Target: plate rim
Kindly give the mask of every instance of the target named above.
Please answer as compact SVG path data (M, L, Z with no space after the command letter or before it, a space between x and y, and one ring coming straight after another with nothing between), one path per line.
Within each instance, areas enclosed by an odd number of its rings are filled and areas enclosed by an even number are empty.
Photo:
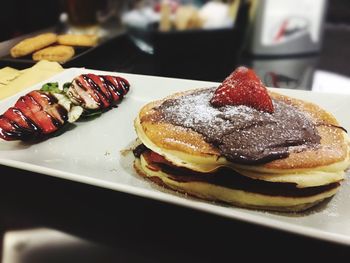
M201 211L230 219L241 221L287 232L300 235L305 237L314 238L326 241L350 246L350 236L314 228L308 226L295 224L292 222L285 222L275 218L264 217L263 215L246 213L244 209L233 206L222 206L197 199L188 199L169 193L116 182L111 182L101 179L90 177L80 174L60 170L10 159L0 158L0 165L11 167L20 170L33 172L62 179L90 185L97 187L103 188L154 200ZM73 67L65 70L48 79L31 86L5 99L0 101L0 105L6 103L14 98L47 82L58 79L69 71L92 72L107 74L118 74L140 76L153 78L181 80L187 79L181 79L120 72L115 72ZM301 93L310 92L324 94L324 92L317 92L301 90L293 90L293 92ZM217 82L202 81L198 80L192 80L197 83L218 84ZM287 89L276 89L272 88L272 90L285 91L291 91ZM331 93L338 96L341 94ZM344 94L346 97L350 95Z

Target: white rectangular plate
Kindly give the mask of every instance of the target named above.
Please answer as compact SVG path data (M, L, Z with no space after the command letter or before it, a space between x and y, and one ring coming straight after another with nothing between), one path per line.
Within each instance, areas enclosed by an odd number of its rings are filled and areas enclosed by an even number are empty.
M192 208L226 217L245 221L321 239L337 242L350 245L350 185L349 180L345 181L336 196L329 201L305 213L297 214L287 214L264 212L245 209L216 204L185 197L159 188L137 176L132 167L133 154L122 155L121 151L129 148L136 138L133 126L133 121L142 105L178 91L196 88L217 86L217 83L166 78L90 70L73 68L64 71L46 82L58 82L62 84L71 80L77 75L89 72L99 74L119 75L128 79L131 84L131 90L119 107L111 110L93 120L77 123L74 127L61 135L36 144L31 145L15 142L0 141L0 164L89 184ZM350 107L350 96L280 89L279 92L316 103L333 113L346 129L350 131L350 121L349 117ZM16 102L20 95L41 87L42 83L30 88L0 103L0 114Z

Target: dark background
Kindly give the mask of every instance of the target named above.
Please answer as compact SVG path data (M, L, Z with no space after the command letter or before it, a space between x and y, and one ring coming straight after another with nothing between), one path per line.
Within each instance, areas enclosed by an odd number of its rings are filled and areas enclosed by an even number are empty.
M64 0L36 0L30 1L12 0L10 1L2 1L1 8L2 12L0 18L0 25L2 25L0 33L0 41L2 41L16 37L20 35L35 31L55 25L59 19L59 15L64 9ZM330 0L328 3L328 7L326 21L330 23L343 24L350 24L350 1L346 0ZM99 0L102 9L106 7L106 0Z
M334 262L348 260L350 256L350 250L348 246L322 241L224 218L177 206L104 189L1 166L0 171L1 180L0 189L0 232L3 236L10 231L32 229L44 227L61 231L93 242L99 249L79 250L79 247L38 247L25 255L25 262L233 262L237 260L267 262L301 262L321 260ZM317 62L315 68L350 76L349 60L350 56L350 0L329 0L322 52L313 55ZM37 1L3 1L1 19L0 42L30 32L56 25L62 9L62 2L57 0ZM87 68L147 74L160 75L153 57L138 50L126 35L122 35L111 41L106 42L94 52L78 61ZM253 63L254 58L242 56L238 63ZM214 76L212 80L222 80L223 76ZM68 63L65 67L76 66ZM274 61L266 59L267 64Z

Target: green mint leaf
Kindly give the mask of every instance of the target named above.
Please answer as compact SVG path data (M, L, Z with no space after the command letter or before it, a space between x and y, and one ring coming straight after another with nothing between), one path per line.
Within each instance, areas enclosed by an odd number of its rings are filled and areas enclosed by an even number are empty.
M54 93L62 93L62 90L60 89L59 88L58 82L50 82L52 83L48 83L44 84L40 90L42 91Z
M99 110L84 110L84 111L81 116L84 117L98 117L105 111Z

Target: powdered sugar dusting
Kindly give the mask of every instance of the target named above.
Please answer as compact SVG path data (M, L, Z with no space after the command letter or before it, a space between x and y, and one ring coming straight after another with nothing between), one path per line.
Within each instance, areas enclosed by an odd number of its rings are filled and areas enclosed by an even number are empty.
M214 89L207 89L190 95L181 97L181 99L173 100L168 100L162 104L162 108L164 116L163 118L168 120L172 119L175 123L187 128L192 128L198 125L206 125L209 127L216 127L210 131L213 133L217 133L219 129L226 130L224 129L230 125L230 117L240 115L240 119L244 121L250 121L253 117L251 113L255 110L243 105L233 107L227 106L220 108L211 107L209 99L213 94Z
M248 162L261 163L288 156L290 148L295 148L297 145L301 149L306 146L315 145L320 144L320 137L315 126L307 115L300 111L296 108L281 101L272 100L276 111L272 114L254 109L243 105L237 106L226 106L217 108L210 105L210 100L216 88L198 90L175 99L166 100L159 108L161 115L160 121L165 121L180 126L192 129L205 137L206 141L215 145L225 157L232 161L244 163Z

